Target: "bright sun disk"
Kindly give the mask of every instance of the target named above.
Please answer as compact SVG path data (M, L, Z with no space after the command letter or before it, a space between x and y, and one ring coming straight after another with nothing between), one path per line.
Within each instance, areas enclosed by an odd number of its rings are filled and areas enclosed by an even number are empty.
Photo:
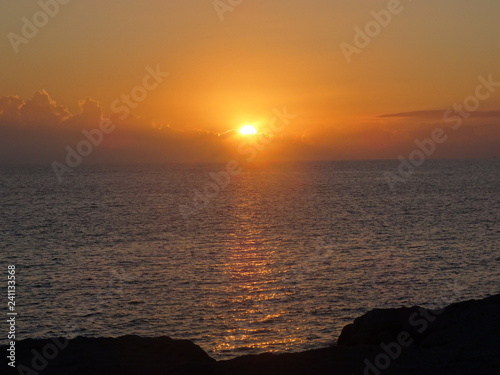
M257 132L256 128L254 126L250 125L246 125L242 127L241 127L239 131L242 135L249 135L256 134Z

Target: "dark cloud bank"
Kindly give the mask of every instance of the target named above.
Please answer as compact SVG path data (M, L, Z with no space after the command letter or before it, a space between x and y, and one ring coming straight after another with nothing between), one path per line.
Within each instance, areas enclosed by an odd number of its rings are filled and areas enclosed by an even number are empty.
M406 155L415 148L414 140L429 137L433 129L439 126L451 127L442 120L443 111L419 111L379 116L370 123L328 128L309 127L301 134L280 133L261 137L255 145L248 143L233 130L220 134L201 130L179 130L165 124L154 123L131 115L121 120L118 115L105 113L98 102L88 97L79 102L80 112L74 115L65 107L55 102L45 90L36 92L29 100L14 96L0 97L0 165L35 164L51 166L55 162L68 166L67 155L76 150L82 141L94 142L91 151L80 145L84 155L80 164L116 164L182 162L226 162L232 159L247 161L259 158L264 161L313 160L395 159L400 155ZM500 111L476 112L460 130L450 135L449 140L439 148L433 157L499 157L500 135L498 124ZM101 128L108 130L100 136L94 131Z

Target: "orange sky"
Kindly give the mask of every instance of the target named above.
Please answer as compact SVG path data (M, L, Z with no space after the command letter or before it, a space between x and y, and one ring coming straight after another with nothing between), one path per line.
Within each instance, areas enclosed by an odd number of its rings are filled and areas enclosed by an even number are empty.
M476 92L480 76L500 83L500 51L498 47L500 3L496 0L386 1L294 0L244 1L234 7L226 0L219 1L217 10L212 0L163 0L107 2L88 0L84 2L43 0L44 7L32 1L4 2L0 5L1 52L0 107L1 163L41 161L64 158L66 146L78 143L82 130L98 127L100 117L113 117L117 129L109 134L92 158L119 161L223 160L237 153L238 137L230 131L249 122L264 127L273 119L273 110L285 108L296 116L281 133L273 135L271 145L265 150L269 159L393 159L411 152L416 139L429 137L435 127L449 128L451 124L443 121L443 113ZM500 88L495 87L458 129L450 132L449 139L432 157L481 157L500 156L499 106ZM113 109L126 93L145 94L137 86L143 85L149 68L169 72L161 82L147 81L151 88L140 102L134 102L128 117L120 120ZM356 27L374 33L365 47L355 43ZM358 50L346 58L343 49L347 44ZM41 25L33 32L25 21Z

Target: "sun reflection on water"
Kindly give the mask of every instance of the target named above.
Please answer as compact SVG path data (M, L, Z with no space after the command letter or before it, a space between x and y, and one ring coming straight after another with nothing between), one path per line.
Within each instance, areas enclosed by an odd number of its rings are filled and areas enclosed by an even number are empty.
M222 267L223 273L227 280L226 290L228 297L228 307L221 318L224 334L217 341L214 352L224 355L244 352L250 354L264 351L271 352L282 351L289 347L302 341L293 325L288 324L286 306L281 302L294 293L283 286L282 275L277 271L284 266L276 264L280 258L277 253L280 247L266 238L264 230L255 219L259 205L259 200L266 194L255 191L237 191L231 217L231 221L233 228L231 238L225 249L225 262ZM247 189L242 185L242 190Z

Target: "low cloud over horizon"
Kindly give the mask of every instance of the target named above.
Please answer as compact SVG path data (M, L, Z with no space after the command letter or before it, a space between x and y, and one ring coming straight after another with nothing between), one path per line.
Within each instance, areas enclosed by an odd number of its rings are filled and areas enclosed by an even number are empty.
M234 129L219 133L196 129L180 130L169 125L131 115L122 121L116 114L107 114L97 101L89 97L79 100L79 113L72 113L66 106L56 102L45 89L35 92L29 100L12 95L0 97L0 164L42 164L51 165L54 161L64 163L69 148L76 149L79 142L87 139L83 132L97 129L107 116L114 130L103 135L103 139L82 161L87 164L98 163L122 164L129 163L202 162L226 162L232 159L272 161L327 160L396 159L400 155L406 156L415 148L414 141L428 138L437 126L449 131L448 140L438 148L432 158L484 158L500 156L500 133L498 125L500 111L478 111L465 118L460 129L452 130L453 123L443 121L444 110L413 111L376 116L356 122L328 127L312 125L299 134L285 129L280 133L262 135L256 145L243 137ZM266 122L270 122L273 114L271 108ZM294 113L292 108L288 108L289 113ZM297 117L308 115L297 113Z
M413 111L397 113L380 115L379 118L398 118L431 119L442 119L444 114L448 109L442 109L440 110L427 110ZM481 118L500 119L500 111L480 111L470 112L470 118Z

